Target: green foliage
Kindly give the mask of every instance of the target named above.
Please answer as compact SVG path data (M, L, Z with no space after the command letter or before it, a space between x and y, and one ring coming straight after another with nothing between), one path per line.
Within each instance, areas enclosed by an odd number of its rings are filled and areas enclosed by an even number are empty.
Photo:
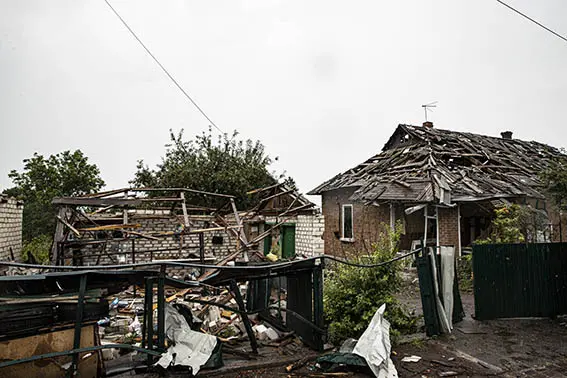
M391 334L394 339L400 332L404 333L415 331L417 318L411 318L393 295L401 285L401 263L399 261L374 268L355 267L342 264L337 264L327 271L325 278L324 295L324 309L326 320L329 325L329 340L337 344L350 337L359 338L369 324L376 311L382 304L386 303L385 317L390 321L392 327ZM371 254L364 256L353 256L348 260L361 264L373 264L388 261L395 257L401 232L401 224L398 224L395 231L391 231L389 226L381 225L383 230Z
M486 239L474 241L477 244L515 243L520 243L525 241L525 237L520 230L522 210L520 206L516 204L513 204L509 206L503 206L495 209L495 217L491 224L491 231L489 237Z
M545 170L540 174L540 178L545 189L554 201L555 205L561 208L567 201L567 157L563 156L555 161Z
M252 203L253 199L246 194L250 190L275 184L277 180L269 173L268 168L272 162L271 158L267 155L261 142L249 140L237 140L237 131L230 137L226 134L220 135L215 141L210 128L208 132L197 135L194 140L185 141L183 137L183 130L177 135L170 132L171 144L167 145L166 153L156 170L152 170L141 161L138 162L137 171L131 184L140 187L148 186L157 187L186 187L216 193L222 193L235 195L237 204L240 208L248 208ZM193 203L205 206L217 206L224 201L214 197L192 196L188 194L187 198Z
M52 244L52 236L46 234L35 237L30 241L23 244L22 251L22 261L34 261L41 264L45 264L49 262L49 257L50 251ZM34 257L30 257L31 254Z
M60 196L75 196L95 192L104 186L104 182L100 177L100 171L96 165L88 163L88 159L79 149L73 152L67 151L46 158L36 153L30 158L24 160L24 168L22 172L12 171L8 174L15 187L3 191L7 194L24 200L23 223L23 241L31 241L38 236L46 234L52 235L55 225L54 208L51 204L52 198Z
M472 292L473 288L473 282L472 259L472 254L470 254L461 256L458 260L457 267L457 275L459 283L459 290L466 292Z

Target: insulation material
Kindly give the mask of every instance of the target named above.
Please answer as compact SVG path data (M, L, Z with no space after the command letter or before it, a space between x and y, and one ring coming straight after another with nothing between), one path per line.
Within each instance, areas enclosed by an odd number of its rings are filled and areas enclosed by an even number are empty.
M192 331L185 319L172 305L167 304L165 308L165 316L166 336L175 343L162 356L156 364L161 366L166 369L170 366L174 366L178 365L191 367L193 376L197 374L202 366L208 361L214 350L217 344L217 338L208 334Z

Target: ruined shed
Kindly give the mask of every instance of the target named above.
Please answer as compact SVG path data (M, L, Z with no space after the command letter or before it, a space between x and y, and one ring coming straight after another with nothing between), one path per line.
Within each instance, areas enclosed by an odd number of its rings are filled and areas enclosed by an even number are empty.
M485 237L495 207L511 202L528 205L546 216L548 220L546 228L534 232L533 239L559 240L560 217L552 208L543 191L537 175L555 159L563 155L558 149L541 143L512 139L512 132L503 132L501 138L434 128L430 121L421 126L399 124L381 152L355 167L330 179L308 193L322 196L322 210L325 217L325 249L327 253L346 254L368 250L379 235L379 225L383 223L391 226L400 221L403 226L402 248L408 249L424 238L428 245L453 245L459 251L479 237Z
M52 262L57 265L113 265L129 263L170 260L214 263L228 259L247 258L246 253L264 252L267 244L272 244L272 235L285 235L285 247L289 257L301 254L309 256L322 253L322 218L313 204L294 190L278 184L272 186L251 191L250 195L255 196L257 205L247 210L238 210L233 196L228 194L212 193L186 188L125 188L76 197L66 197L54 198L52 202L59 207L58 220L51 256ZM214 208L196 205L190 200L197 195L219 198L224 205ZM185 271L173 272L185 276Z

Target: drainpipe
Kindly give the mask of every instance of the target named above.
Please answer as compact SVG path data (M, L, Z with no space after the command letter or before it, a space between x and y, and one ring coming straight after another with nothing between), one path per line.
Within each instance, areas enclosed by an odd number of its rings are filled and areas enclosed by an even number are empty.
M439 248L438 248L440 243L439 242L440 237L439 232L439 227L438 206L436 206L435 209L435 216L434 218L436 222L436 253L439 253Z
M458 254L459 258L462 254L461 251L462 246L461 239L461 217L460 204L458 204L457 207L458 215L457 213L458 225Z
M428 205L426 205L424 209L425 226L424 229L423 246L421 247L425 248L426 246L427 235L428 225Z

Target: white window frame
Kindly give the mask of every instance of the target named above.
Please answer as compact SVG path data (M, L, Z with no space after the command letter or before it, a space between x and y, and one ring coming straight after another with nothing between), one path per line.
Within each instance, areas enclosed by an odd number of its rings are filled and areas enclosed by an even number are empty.
M340 240L342 241L349 242L353 242L354 240L354 212L353 205L351 204L343 204L341 208L341 236ZM352 237L349 238L345 237L345 208L348 208L346 207L350 207L351 211L351 229Z

